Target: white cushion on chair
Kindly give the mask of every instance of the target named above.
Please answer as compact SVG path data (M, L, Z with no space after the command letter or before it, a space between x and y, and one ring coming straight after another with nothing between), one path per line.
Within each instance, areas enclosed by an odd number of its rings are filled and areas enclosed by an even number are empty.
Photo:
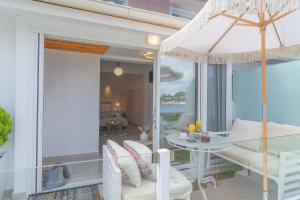
M152 181L149 181L145 179L142 179L142 186L138 188L131 187L126 185L123 185L122 190L122 200L155 200L156 198L156 183ZM171 167L170 170L170 195L171 199L185 199L190 196L190 195L192 191L192 184L185 178L183 174L182 174L173 167Z
M118 166L122 172L122 181L126 183L127 181L126 179L128 178L131 185L137 187L141 186L141 175L138 167L136 162L130 153L124 148L115 142L111 140L107 140L107 146L115 161Z
M268 125L267 133L268 139L268 152L279 156L280 151L286 152L290 151L297 150L299 149L300 139L300 135L299 137L300 131L300 127L284 124L280 124L272 122L271 121Z
M300 127L284 124L275 123L273 122L269 122L268 125L268 129L267 133L268 137L278 137L290 135L299 135L300 133Z
M262 131L261 130L261 122L251 121L246 120L236 119L233 125L229 136L232 141L244 141L249 140L260 139Z
M129 140L125 140L124 142L123 140L123 145L127 145L131 147L133 149L142 157L145 162L150 163L152 162L152 150L148 147L145 145L135 141Z
M246 120L236 119L233 125L229 135L231 141L235 143L236 145L255 151L259 151L261 148L261 140L260 140L262 132L261 129L261 122L251 121Z
M123 141L123 146L129 151L136 161L139 168L142 176L146 178L147 180L154 181L156 180L155 174L148 165L152 163L152 151L146 146L142 144L135 141L128 140L124 140L126 141Z

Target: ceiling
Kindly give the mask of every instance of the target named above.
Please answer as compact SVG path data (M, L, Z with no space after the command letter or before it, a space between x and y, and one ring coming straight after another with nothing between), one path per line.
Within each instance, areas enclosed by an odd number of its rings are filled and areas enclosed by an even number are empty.
M109 45L109 47L105 54L101 56L103 60L110 60L114 61L116 60L121 61L125 61L137 63L153 63L153 59L148 59L144 57L144 53L148 51L152 51L154 50L146 49L140 49L127 48L119 46L113 46ZM105 44L93 41L84 40L57 36L49 35L47 35L46 38L47 39L63 40L64 41L79 42L84 44L99 45L107 45Z
M146 49L144 50L131 49L119 47L112 47L114 46L110 47L106 53L103 57L104 59L111 60L131 61L135 62L148 63L152 63L153 61L154 60L148 59L146 59L143 54L148 51L150 51Z

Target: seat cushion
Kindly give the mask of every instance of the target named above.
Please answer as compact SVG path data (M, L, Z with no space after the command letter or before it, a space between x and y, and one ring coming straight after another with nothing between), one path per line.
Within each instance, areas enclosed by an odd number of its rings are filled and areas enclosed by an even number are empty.
M156 198L156 183L145 179L142 179L142 183L141 187L137 188L131 187L127 185L123 185L122 190L122 200L155 200ZM192 190L192 184L179 172L174 168L172 166L170 169L170 193L171 199L184 199L188 197L191 194Z
M124 148L115 142L111 140L107 140L107 146L115 162L120 169L122 173L122 182L125 183L129 183L135 187L139 187L141 184L141 177L139 169L136 162L130 153Z
M262 173L263 169L263 155L262 151L255 151L235 145L232 146L224 151L222 151L215 154L218 155L223 156L238 164L241 164L246 167L250 167ZM279 157L269 153L268 156L268 160L269 174L273 176L277 177L279 172Z
M280 155L280 152L288 152L297 150L298 152L299 148L300 140L300 135L287 135L285 136L268 138L268 152L273 155L278 156Z
M156 179L156 178L153 171L150 169L149 164L153 163L152 162L152 151L146 146L142 144L135 141L128 140L124 140L126 141L123 141L123 145L125 148L133 157L136 161L139 168L142 176L148 180L153 181L157 180Z

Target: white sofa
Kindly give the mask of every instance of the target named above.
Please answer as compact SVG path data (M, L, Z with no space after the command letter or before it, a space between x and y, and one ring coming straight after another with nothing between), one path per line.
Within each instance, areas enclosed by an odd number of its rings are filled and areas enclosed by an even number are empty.
M267 125L268 141L268 160L269 178L275 180L278 185L278 200L288 199L290 200L295 199L300 199L300 127L274 123L270 121ZM263 151L261 139L261 122L256 122L236 119L233 125L232 130L228 133L233 143L232 147L221 152L216 153L216 155L263 175Z
M143 178L142 181L142 185L139 187L135 187L127 185L122 185L121 175L121 171L115 163L113 159L111 154L105 144L103 147L103 195L105 200L156 200L156 182L149 181ZM172 199L185 200L190 200L190 196L192 191L192 184L179 172L175 168L171 167L170 174L170 195Z

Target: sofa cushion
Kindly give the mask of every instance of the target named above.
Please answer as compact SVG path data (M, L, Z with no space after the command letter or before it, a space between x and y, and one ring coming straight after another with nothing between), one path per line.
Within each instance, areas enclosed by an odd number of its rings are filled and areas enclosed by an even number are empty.
M134 186L137 187L141 186L141 175L138 167L136 162L130 153L124 148L115 142L111 140L107 140L107 146L115 162L118 166L120 169L122 173L122 179L123 183L129 183Z
M219 155L224 157L230 160L232 160L240 165L244 166L247 168L253 168L261 172L263 172L263 153L258 151L253 151L236 145L232 145L232 146L224 151L217 152L216 155ZM279 157L272 154L268 154L268 165L269 175L275 176L278 177L279 169Z
M261 137L261 122L251 121L246 120L236 119L233 125L229 136L232 141L244 141L249 140L260 139Z
M268 152L274 155L280 156L279 155L280 152L285 152L297 150L299 149L300 139L300 127L285 124L281 124L272 122L270 122L268 127L267 136L268 134Z
M268 137L278 137L290 135L299 135L300 133L300 127L284 124L275 123L273 122L269 122L268 125L268 133L267 131Z
M251 121L246 120L236 119L234 123L230 132L229 136L232 142L239 146L246 148L250 150L259 151L261 147L260 148L261 140L261 122Z
M122 188L122 200L152 200L156 199L156 183L145 179L142 179L142 185L140 188L136 188L125 185ZM178 171L173 167L170 167L170 195L171 199L187 199L190 195L192 191L192 186L191 182L186 179L183 174ZM153 164L149 166L155 168L155 164Z
M147 180L154 181L156 180L154 172L153 172L149 166L150 163L152 163L152 151L146 146L140 143L134 141L126 140L124 141L123 142L123 146L129 151L136 161L139 168L142 176L146 178Z

